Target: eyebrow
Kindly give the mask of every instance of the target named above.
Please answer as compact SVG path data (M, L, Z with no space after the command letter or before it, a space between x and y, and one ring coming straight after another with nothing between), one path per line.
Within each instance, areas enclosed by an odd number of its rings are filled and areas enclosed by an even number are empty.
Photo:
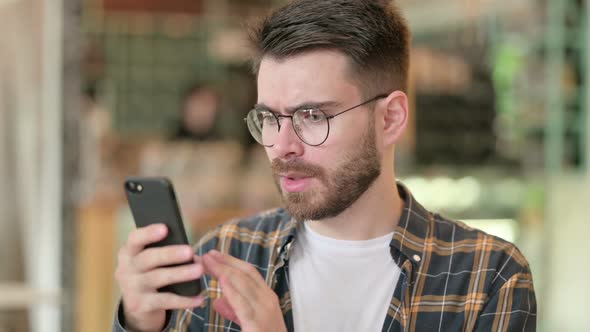
M292 114L299 110L309 108L321 109L329 107L336 107L342 105L338 102L334 101L324 101L322 102L305 102L300 104L296 106L286 108L285 113ZM281 113L271 109L271 108L266 105L262 103L256 104L254 106L255 109L269 111L275 113Z

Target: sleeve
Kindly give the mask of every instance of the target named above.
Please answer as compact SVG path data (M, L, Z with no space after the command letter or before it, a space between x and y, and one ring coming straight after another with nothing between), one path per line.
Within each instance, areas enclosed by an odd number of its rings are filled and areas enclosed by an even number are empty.
M491 296L485 305L478 319L475 330L479 332L488 331L536 331L536 321L537 309L536 300L531 273L528 268L523 272L517 273L504 282L500 289Z
M125 329L125 320L122 301L119 301L117 312L113 324L112 332L132 332ZM175 324L178 314L177 310L172 311L168 311L166 316L166 320L165 327L161 332L171 332L172 328Z

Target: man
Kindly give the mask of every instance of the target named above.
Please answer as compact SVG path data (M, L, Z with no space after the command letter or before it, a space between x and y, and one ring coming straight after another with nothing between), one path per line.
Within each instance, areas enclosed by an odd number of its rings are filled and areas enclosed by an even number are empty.
M192 266L163 267L189 259L193 253L189 247L143 248L165 237L166 229L158 225L134 231L120 252L116 276L123 292L114 330L145 331L493 331L535 331L536 302L528 263L515 246L500 239L426 211L402 184L397 184L394 169L394 148L408 121L408 101L405 93L409 61L409 30L399 11L385 1L353 0L295 0L268 17L252 37L259 53L254 62L258 78L258 103L248 115L246 121L252 135L266 149L285 208L222 225L200 241ZM187 298L155 291L162 285L199 278L207 290L206 295Z

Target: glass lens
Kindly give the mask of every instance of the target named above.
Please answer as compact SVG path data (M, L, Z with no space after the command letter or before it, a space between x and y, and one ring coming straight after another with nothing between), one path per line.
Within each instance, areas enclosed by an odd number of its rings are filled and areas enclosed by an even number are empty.
M326 140L329 130L329 126L326 114L322 111L318 109L301 109L294 113L293 120L293 126L297 135L301 140L310 145L320 145Z
M262 110L258 110L254 109L249 112L246 119L247 124L249 130L251 134L258 143L265 146L272 146L278 134L278 123L276 118L271 112Z

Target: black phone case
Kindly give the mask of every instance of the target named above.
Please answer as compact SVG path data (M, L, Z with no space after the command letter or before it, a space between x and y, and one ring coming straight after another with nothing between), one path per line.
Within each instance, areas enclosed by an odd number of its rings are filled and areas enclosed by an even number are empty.
M125 182L125 190L130 208L137 227L144 227L156 223L163 223L167 225L168 231L168 235L162 240L156 243L150 245L147 247L160 247L168 245L189 244L182 220L175 193L171 182L167 178L145 177L130 177ZM170 292L184 296L197 296L201 291L199 279L192 281L168 285L159 289L160 292ZM137 190L137 186L141 186L141 190ZM131 189L134 184L135 190ZM178 266L183 264L171 265ZM191 263L191 260L186 263Z

